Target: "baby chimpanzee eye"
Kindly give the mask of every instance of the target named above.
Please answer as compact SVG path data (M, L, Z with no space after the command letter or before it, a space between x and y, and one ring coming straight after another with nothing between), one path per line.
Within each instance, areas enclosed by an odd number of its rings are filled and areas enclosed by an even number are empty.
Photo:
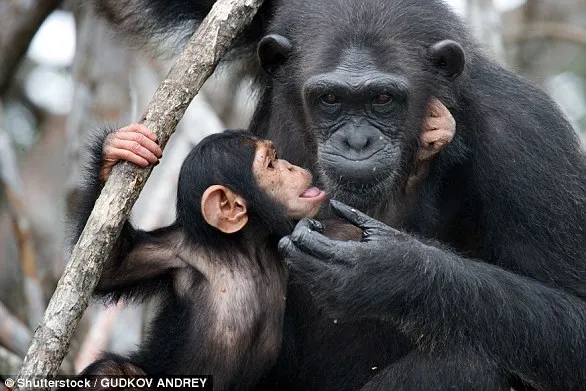
M270 159L267 167L270 169L275 169L274 164L278 159L277 153L275 151L273 154L273 157Z

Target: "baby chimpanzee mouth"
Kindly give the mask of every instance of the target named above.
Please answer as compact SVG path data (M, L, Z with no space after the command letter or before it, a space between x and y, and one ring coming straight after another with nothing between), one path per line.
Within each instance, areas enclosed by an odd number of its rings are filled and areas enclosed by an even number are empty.
M316 187L312 187L307 189L301 193L299 197L302 198L315 198L325 194L325 192Z

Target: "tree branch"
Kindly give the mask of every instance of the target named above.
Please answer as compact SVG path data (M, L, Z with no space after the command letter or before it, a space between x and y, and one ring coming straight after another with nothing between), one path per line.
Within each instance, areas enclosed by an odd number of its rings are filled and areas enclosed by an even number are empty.
M0 62L0 96L3 96L11 81L14 73L20 61L25 54L34 35L44 20L59 4L62 0L37 0L35 1L27 0L0 1L0 58L3 58Z
M87 305L100 276L105 258L112 248L129 213L152 169L141 169L128 163L121 163L115 167L100 196L97 201L78 242L74 248L70 260L44 315L43 321L36 331L19 376L26 379L32 376L51 376L57 373L61 361L66 353L73 333ZM221 58L229 49L234 39L250 22L263 0L219 0L197 30L155 94L144 116L144 124L154 131L158 138L161 149L165 146L176 125L204 82L211 74Z

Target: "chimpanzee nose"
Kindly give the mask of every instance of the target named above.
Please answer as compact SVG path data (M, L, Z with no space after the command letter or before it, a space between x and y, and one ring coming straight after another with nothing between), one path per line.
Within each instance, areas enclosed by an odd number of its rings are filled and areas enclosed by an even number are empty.
M361 129L357 129L349 133L346 142L350 148L358 152L362 151L363 149L367 147L370 141L368 135L367 135L359 130Z
M372 126L367 125L365 126L348 126L341 129L333 135L334 139L332 141L338 145L339 151L343 153L344 157L351 160L362 160L368 158L378 151L384 148L384 144L381 140L383 139L380 131Z

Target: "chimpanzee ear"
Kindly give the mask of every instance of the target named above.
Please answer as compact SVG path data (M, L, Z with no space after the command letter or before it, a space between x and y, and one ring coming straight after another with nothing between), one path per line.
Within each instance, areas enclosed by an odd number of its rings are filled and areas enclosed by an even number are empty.
M466 60L463 48L457 42L450 40L442 40L432 45L429 49L431 60L436 67L450 80L456 79L464 70Z
M280 35L275 34L271 34L262 38L258 45L257 52L261 67L270 75L274 77L279 67L284 64L289 57L292 49L292 44L288 39Z
M202 196L201 207L202 215L207 223L224 233L230 234L240 231L248 223L248 217L246 203L244 199L233 192L227 187L219 185L213 185L208 188Z

